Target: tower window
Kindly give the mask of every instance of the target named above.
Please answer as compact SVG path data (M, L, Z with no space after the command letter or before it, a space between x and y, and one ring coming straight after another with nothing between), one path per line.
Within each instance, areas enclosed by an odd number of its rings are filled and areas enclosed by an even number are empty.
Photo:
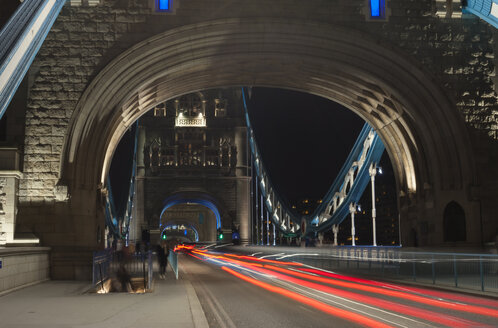
M215 116L218 117L225 117L226 115L226 108L227 104L225 99L215 99Z
M370 0L370 4L371 16L374 17L380 17L380 10L381 0Z
M386 4L387 0L367 0L367 4L366 4L368 8L367 20L379 20L383 21L387 19L386 8Z
M156 0L156 7L157 11L170 11L171 7L170 2L172 1L170 0Z

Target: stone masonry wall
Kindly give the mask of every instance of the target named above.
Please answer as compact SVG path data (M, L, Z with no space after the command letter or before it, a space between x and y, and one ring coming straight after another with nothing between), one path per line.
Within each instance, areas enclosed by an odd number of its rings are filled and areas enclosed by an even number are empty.
M43 248L39 247L35 248L23 247L22 248L10 249L0 249L0 257L2 260L2 266L0 269L0 296L3 291L6 291L26 285L50 279L49 258L49 248Z
M276 0L269 2L265 0L246 1L238 0L178 0L176 12L172 14L156 14L151 11L148 0L103 0L101 5L94 7L70 7L69 3L65 6L42 47L30 71L30 86L26 119L24 154L24 166L25 178L21 181L19 199L22 204L37 204L55 202L54 188L58 180L59 166L64 139L69 120L80 97L87 86L105 65L118 55L136 43L163 31L186 24L222 18L273 16L289 20L296 19L348 26L356 30L361 30L388 47L397 49L401 56L411 57L435 76L448 90L469 126L483 132L492 140L498 139L498 114L493 84L494 71L492 41L492 30L487 24L475 18L463 19L442 19L435 16L434 2L430 0L389 0L390 12L387 22L372 22L365 19L367 0L316 0L302 1Z

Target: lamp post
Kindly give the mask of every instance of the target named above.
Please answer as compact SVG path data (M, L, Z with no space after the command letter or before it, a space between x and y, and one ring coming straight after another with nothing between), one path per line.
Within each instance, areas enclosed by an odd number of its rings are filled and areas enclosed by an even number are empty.
M258 245L259 233L258 214L259 211L258 198L259 189L258 184L258 177L256 177L255 182L255 215L253 215L254 219L254 222L256 226L255 243L257 245Z
M269 223L270 219L269 217L269 213L267 210L266 222L266 226L267 230L266 228L267 241L266 245L269 246L270 244L270 232Z
M356 204L352 203L351 202L349 209L351 216L351 230L352 242L352 246L355 246L355 226L354 217L356 210Z
M382 174L382 168L377 166L375 163L371 163L369 170L370 177L371 177L372 199L372 216L373 238L373 246L377 246L376 237L376 207L375 188L375 177L377 173L377 169L379 174Z
M273 246L276 246L276 232L275 223L272 223L273 231Z
M333 246L338 246L337 236L338 236L339 229L339 225L332 225L332 229L334 236L334 242Z
M261 245L264 245L264 202L263 195L261 192L261 202L260 200L261 210L260 222L261 224Z

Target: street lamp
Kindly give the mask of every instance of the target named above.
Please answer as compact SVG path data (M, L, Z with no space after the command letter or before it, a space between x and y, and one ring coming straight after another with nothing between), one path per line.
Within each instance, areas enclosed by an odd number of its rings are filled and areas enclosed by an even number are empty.
M334 242L333 246L338 246L337 236L338 236L339 229L339 225L337 224L333 225L332 224L332 229L334 236Z
M267 246L271 245L270 244L270 236L269 223L270 219L269 216L269 212L267 210L266 223L267 239Z
M370 177L371 177L372 199L372 216L373 238L373 246L377 246L376 237L376 212L375 185L375 177L377 173L382 174L382 167L377 167L376 163L371 163L369 170Z
M357 207L355 203L350 203L349 209L351 216L351 230L352 242L352 246L355 246L355 226L354 217Z

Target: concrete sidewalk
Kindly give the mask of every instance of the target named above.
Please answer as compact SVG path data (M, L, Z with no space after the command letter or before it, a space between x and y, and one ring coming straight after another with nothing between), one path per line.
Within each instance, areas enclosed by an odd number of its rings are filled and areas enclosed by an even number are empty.
M90 286L87 282L71 281L49 281L13 292L0 297L0 327L18 328L25 327L90 327L94 328L107 327L180 327L207 328L208 324L199 301L190 281L183 279L175 280L173 273L169 271L165 280L155 279L153 293L135 294L119 293L103 294L87 293Z

